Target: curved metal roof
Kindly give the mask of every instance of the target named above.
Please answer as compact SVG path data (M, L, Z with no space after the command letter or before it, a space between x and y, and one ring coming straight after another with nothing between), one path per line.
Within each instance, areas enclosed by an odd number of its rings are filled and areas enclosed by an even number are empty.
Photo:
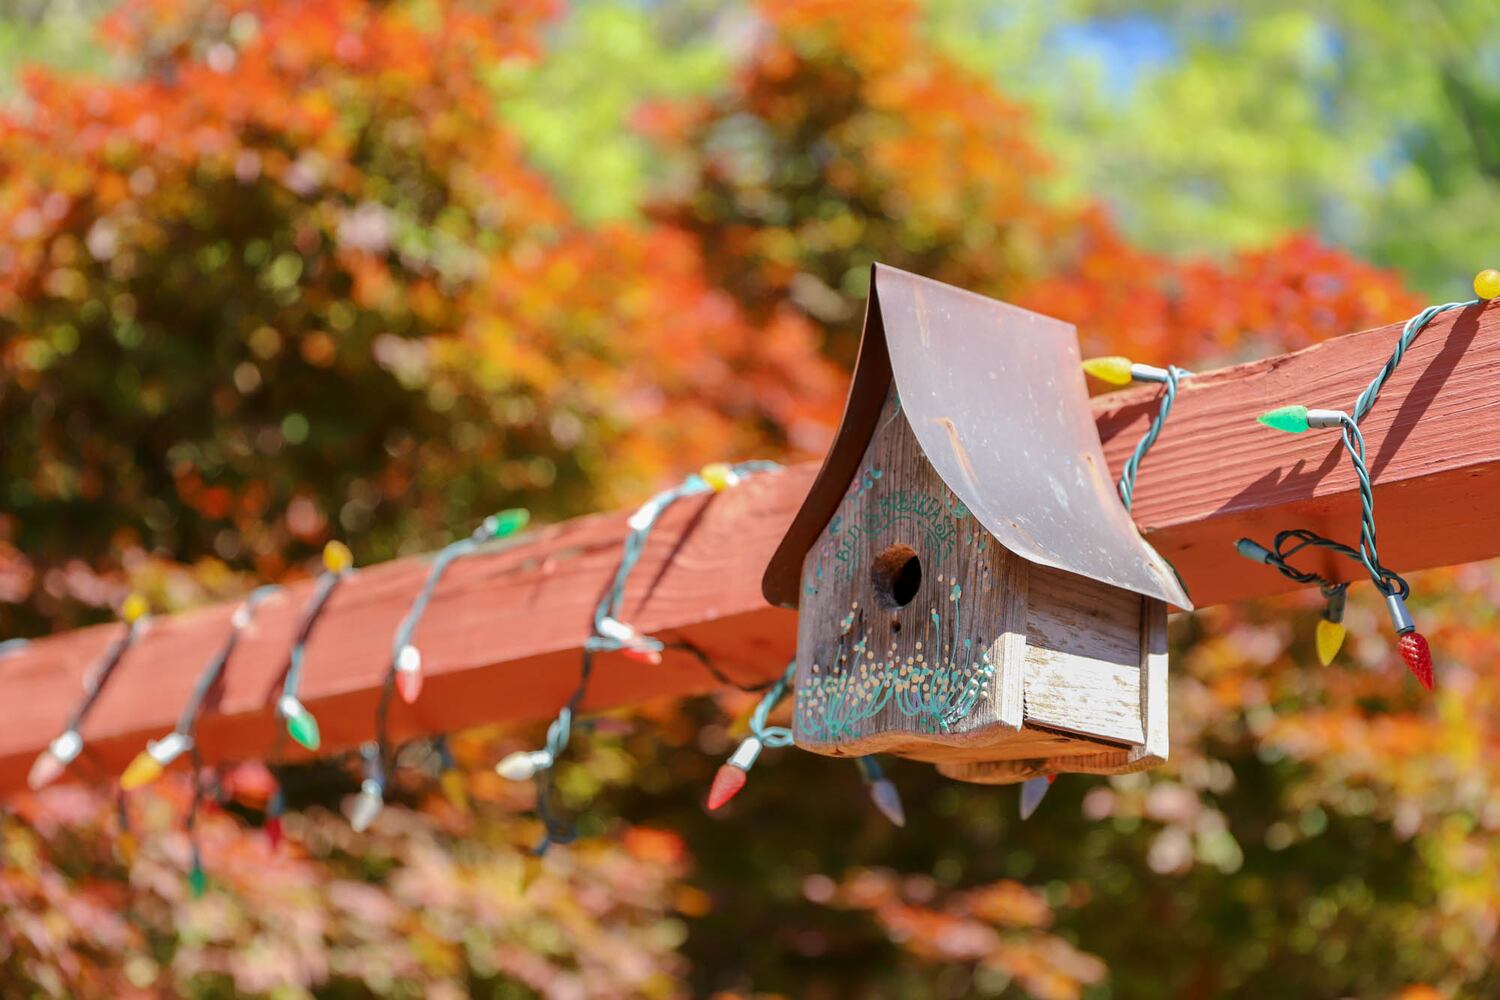
M902 412L941 479L1003 546L1033 562L1062 569L1190 609L1191 601L1171 567L1139 534L1111 482L1088 401L1075 330L1070 324L883 265L874 266L859 357L840 429L810 492L766 569L762 589L770 603L794 608L799 603L802 560L836 510L858 470L893 376L900 396Z

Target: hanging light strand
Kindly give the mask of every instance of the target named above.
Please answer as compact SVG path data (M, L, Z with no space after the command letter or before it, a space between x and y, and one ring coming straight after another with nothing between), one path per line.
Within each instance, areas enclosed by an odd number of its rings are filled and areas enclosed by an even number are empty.
M769 714L790 691L796 669L796 661L792 660L779 679L768 688L749 716L748 724L750 732L716 773L708 795L707 807L710 811L717 810L733 798L746 784L749 772L765 747L784 747L793 745L794 737L791 728L768 725Z
M422 685L423 669L421 653L411 640L441 579L452 562L493 540L503 539L519 533L529 522L529 512L522 508L511 508L489 516L468 536L450 543L435 555L421 589L393 636L391 660L387 673L379 710L383 717L392 694L398 694L406 704L412 704L418 699Z
M582 645L579 682L549 727L543 748L513 752L496 765L497 773L511 780L537 782L536 808L545 830L533 853L543 854L550 845L567 843L576 838L576 828L559 815L554 798L553 769L570 744L574 718L589 688L596 653L618 651L635 660L657 665L667 644L654 637L646 635L619 618L629 578L645 549L652 531L665 510L682 498L729 489L753 474L781 469L779 463L757 460L733 464L714 463L685 478L681 484L655 494L630 516L620 562L610 587L598 603L593 618L593 632Z
M383 804L383 793L396 763L389 736L389 712L393 697L398 695L405 704L415 704L423 685L423 657L412 639L442 578L453 562L492 541L511 537L524 529L531 518L525 508L510 508L486 517L470 535L450 543L434 556L423 585L393 636L391 657L377 705L375 722L378 781L367 773L363 781L355 819L378 812ZM445 763L441 777L447 794L451 797L452 781Z
M1118 492L1127 511L1132 510L1134 489L1140 465L1160 435L1170 413L1178 391L1180 381L1193 373L1174 365L1170 365L1163 369L1150 368L1147 373L1134 375L1135 380L1146 382L1158 381L1164 386L1157 411L1131 455L1124 464L1118 483ZM1139 369L1148 367L1138 365L1132 367Z
M79 755L83 747L81 728L125 654L149 626L148 608L143 597L132 593L122 605L121 616L127 626L125 632L112 643L88 671L85 677L83 698L68 718L63 730L35 760L28 776L28 787L38 790L55 781Z
M1309 408L1299 404L1279 407L1259 415L1259 423L1289 433L1303 433L1310 429L1339 428L1342 446L1355 472L1361 508L1359 549L1355 550L1305 529L1299 533L1303 541L1295 548L1317 545L1354 558L1362 565L1386 601L1388 613L1398 637L1398 650L1411 672L1429 691L1433 686L1431 653L1425 638L1417 630L1404 602L1410 592L1405 580L1379 562L1372 482L1365 455L1365 443L1359 423L1373 408L1384 386L1397 370L1411 344L1435 317L1447 312L1472 307L1491 297L1485 271L1474 281L1479 298L1429 306L1408 320L1380 371L1356 399L1352 412ZM1341 643L1344 592L1331 588L1330 581L1320 579L1328 601L1324 619L1338 626L1334 629L1320 627L1320 660L1327 649L1336 649L1335 636ZM1244 538L1236 545L1242 553L1255 560L1266 549Z
M281 694L276 706L276 713L285 725L287 734L300 745L311 751L316 751L321 743L319 727L315 718L301 703L298 696L305 660L305 647L316 624L333 593L352 568L352 556L346 546L339 542L330 542L323 551L324 572L319 576L314 591L305 606L285 668Z
M720 492L739 483L748 476L781 468L778 463L758 460L733 464L717 463L707 466L699 473L689 475L681 484L657 494L640 507L627 521L630 531L625 540L621 560L611 586L597 607L594 618L594 634L585 641L585 648L597 652L620 650L635 659L653 664L659 663L664 645L660 640L642 634L619 618L629 578L645 549L653 528L666 509L682 498L709 492Z
M219 649L203 669L173 731L162 739L148 742L147 748L137 755L121 776L120 785L123 790L130 791L155 781L172 762L185 751L196 745L196 730L206 699L220 681L242 633L250 624L260 603L282 588L269 584L253 590L233 613L230 620L230 631Z

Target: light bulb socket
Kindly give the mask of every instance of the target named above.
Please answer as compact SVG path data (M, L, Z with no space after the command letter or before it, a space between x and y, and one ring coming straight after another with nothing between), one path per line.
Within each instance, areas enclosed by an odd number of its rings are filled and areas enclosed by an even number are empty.
M1386 604L1393 627L1398 635L1403 635L1415 631L1415 626L1404 599L1399 593L1386 595Z
M1133 382L1166 383L1170 377L1167 370L1160 367L1139 363L1132 363L1130 367L1130 375Z
M639 642L642 636L630 625L610 616L603 616L596 622L596 630L602 636L624 645L632 645Z
M81 736L76 730L70 729L65 731L49 743L49 751L59 764L65 767L77 758L83 746Z
M1307 409L1306 418L1309 429L1340 428L1347 417L1345 411L1326 409Z
M179 756L193 746L193 740L191 736L174 730L162 739L154 741L148 741L146 752L156 763L163 767L167 766Z
M305 714L307 710L294 695L284 694L277 701L277 713L285 720L295 718Z
M364 779L363 786L368 788L373 782L378 789L383 789L385 782L384 763L378 743L367 743L361 748L364 770Z
M1323 614L1324 620L1334 623L1342 623L1347 602L1347 589L1343 587L1336 587L1325 591L1326 602Z
M728 759L726 763L744 771L750 770L758 758L763 748L762 740L754 736L750 736L741 742L734 752Z
M416 673L422 669L422 658L419 649L411 644L405 644L398 653L395 662L396 670L408 673Z
M1264 564L1271 564L1273 556L1271 552L1263 546L1249 538L1241 538L1234 544L1239 554L1252 561Z

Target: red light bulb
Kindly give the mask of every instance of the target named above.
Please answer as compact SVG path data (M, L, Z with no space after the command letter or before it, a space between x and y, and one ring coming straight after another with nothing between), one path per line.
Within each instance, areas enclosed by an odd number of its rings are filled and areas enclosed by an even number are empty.
M408 643L402 647L397 655L394 666L395 684L398 694L405 704L414 704L419 696L423 683L423 666L420 651L414 646Z
M1430 649L1426 640L1420 633L1413 631L1400 635L1398 641L1398 649L1409 670L1426 689L1430 691L1434 689L1434 680L1432 659Z
M270 849L276 852L281 842L283 833L281 816L268 816L264 823L264 829Z
M651 649L626 646L621 650L627 658L652 666L660 665L662 661L662 656L660 652Z
M423 677L420 671L398 671L396 675L396 685L399 696L404 703L410 705L416 702L420 694L423 684Z
M732 764L726 763L718 769L711 786L706 807L711 811L719 809L737 794L747 783L747 772Z

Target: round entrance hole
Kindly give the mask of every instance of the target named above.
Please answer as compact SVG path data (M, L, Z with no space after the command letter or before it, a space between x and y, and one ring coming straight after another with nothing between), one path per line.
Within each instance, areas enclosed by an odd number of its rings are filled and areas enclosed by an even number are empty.
M913 600L921 584L922 572L920 560L914 549L904 544L896 544L887 548L874 561L871 568L872 582L876 597L881 606L890 609L904 607Z

